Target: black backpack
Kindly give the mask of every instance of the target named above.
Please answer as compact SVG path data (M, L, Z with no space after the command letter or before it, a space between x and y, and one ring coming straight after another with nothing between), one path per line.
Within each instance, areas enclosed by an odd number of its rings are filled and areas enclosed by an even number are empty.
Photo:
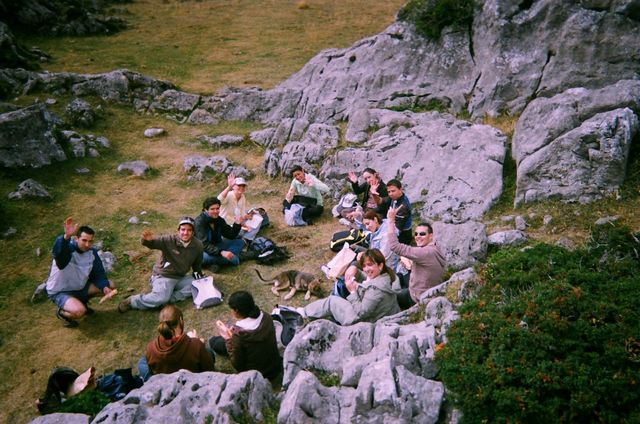
M265 237L256 237L252 242L250 246L250 251L255 255L255 259L258 264L268 265L272 265L287 259L291 256L286 247L278 246L271 240Z
M272 313L273 320L281 323L283 328L280 339L283 345L286 347L293 338L298 330L304 326L304 320L298 312L291 308L278 304L276 313Z
M341 231L334 233L331 239L330 244L330 249L335 252L339 252L342 248L345 243L349 243L350 246L356 245L365 246L366 237L363 231L359 229L353 229L349 230Z
M67 391L79 375L77 372L70 368L66 367L56 367L48 378L47 385L45 393L36 403L38 409L41 414L47 414L55 412L60 408Z

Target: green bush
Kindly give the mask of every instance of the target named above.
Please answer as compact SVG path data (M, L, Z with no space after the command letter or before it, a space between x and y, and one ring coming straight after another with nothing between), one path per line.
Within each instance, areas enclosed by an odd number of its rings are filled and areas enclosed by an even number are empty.
M74 413L78 413L90 415L92 417L98 414L110 401L108 397L102 393L96 390L88 390L70 398L63 402L60 408L57 412Z
M437 354L436 359L440 369L439 376L452 395L454 403L464 412L464 422L477 423L507 422L524 423L554 422L581 423L596 422L611 423L640 422L640 287L639 234L634 236L628 229L611 226L593 231L591 240L585 248L572 252L556 247L542 244L525 251L514 249L500 251L491 257L484 271L485 285L474 300L467 302L460 310L461 318L447 331L448 343Z
M429 38L436 40L440 37L442 29L448 26L452 26L458 28L466 28L472 25L475 6L476 4L475 0L410 0L398 13L398 19L404 21L411 23L416 27L417 32Z

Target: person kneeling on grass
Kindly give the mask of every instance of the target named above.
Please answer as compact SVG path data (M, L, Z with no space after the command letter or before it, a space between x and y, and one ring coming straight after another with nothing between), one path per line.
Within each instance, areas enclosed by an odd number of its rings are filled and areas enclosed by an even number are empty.
M53 247L53 259L50 274L45 284L47 295L58 307L56 316L62 320L65 327L78 327L77 320L95 312L87 306L90 298L103 294L107 295L116 288L107 278L104 267L96 249L92 247L95 233L89 226L79 226L74 223L72 217L67 217L64 222L64 234L57 238Z
M202 272L202 257L203 247L201 242L194 237L195 221L189 217L183 217L178 223L178 233L174 235L162 235L155 238L152 231L147 229L142 232L142 245L152 249L160 250L162 254L154 266L151 278L152 292L131 296L123 300L118 306L119 312L124 313L131 309L147 309L159 307L169 303L175 303L192 296L191 288L194 278L189 272L191 268L194 272L194 276L200 276Z
M304 318L314 319L330 318L342 325L349 325L359 322L374 322L383 317L400 312L395 291L399 289L399 281L394 271L386 265L384 255L377 249L367 249L362 255L358 261L367 278L362 284L358 284L353 278L345 282L349 294L346 300L339 296L331 296L311 303L302 308L295 308Z
M207 349L203 341L196 337L195 333L185 333L183 315L182 311L174 305L166 305L159 314L159 324L157 328L159 336L148 343L145 356L138 361L138 372L145 382L153 375L160 374L169 374L183 369L193 372L215 371L215 359L213 353Z
M220 336L211 337L208 342L209 347L216 353L223 356L228 356L234 368L239 372L253 369L258 371L266 378L272 381L280 377L283 370L282 362L277 345L276 335L272 317L259 309L250 293L246 291L236 291L229 297L228 304L231 309L233 317L237 319L236 323L230 328L220 320L216 324Z

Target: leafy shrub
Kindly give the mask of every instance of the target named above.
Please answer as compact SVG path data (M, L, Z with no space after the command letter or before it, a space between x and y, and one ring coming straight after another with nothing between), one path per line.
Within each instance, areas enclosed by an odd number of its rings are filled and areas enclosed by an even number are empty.
M63 402L58 412L75 413L88 414L86 415L94 416L98 414L110 401L106 395L96 390L88 390L70 398Z
M476 3L475 0L410 0L398 13L398 19L404 21L412 23L416 28L417 32L429 38L436 40L440 37L442 29L448 26L463 28L469 27L473 21L473 16Z
M542 244L524 252L517 249L503 250L492 256L484 271L485 285L476 298L466 303L460 310L461 319L448 330L448 344L436 354L442 380L453 395L453 401L463 412L465 422L519 422L524 423L557 422L581 423L592 422L640 422L640 281L639 240L625 228L612 227L594 230L591 240L585 248L572 252L556 247Z

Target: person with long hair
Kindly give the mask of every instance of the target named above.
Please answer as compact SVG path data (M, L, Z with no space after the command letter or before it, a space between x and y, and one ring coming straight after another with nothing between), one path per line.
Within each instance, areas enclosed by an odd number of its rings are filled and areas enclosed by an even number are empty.
M382 201L382 198L387 197L387 190L386 185L382 180L379 174L373 169L368 167L361 173L364 180L363 184L359 184L358 177L354 171L350 171L348 174L348 178L351 183L353 192L357 195L362 193L362 206L364 211L376 209Z
M394 271L386 265L384 255L377 249L367 249L360 258L359 263L366 277L365 281L359 285L353 278L345 282L347 289L350 293L346 299L338 296L331 296L311 303L302 308L296 308L303 317L311 319L330 318L342 325L349 325L359 322L374 322L385 316L392 315L400 311L397 300L395 290L399 290L399 281Z
M184 321L182 311L174 305L167 305L159 313L159 323L157 327L158 336L148 343L145 356L138 362L139 375L146 381L151 375L160 374L169 374L184 369L193 372L215 371L215 360L213 355L206 347L203 341L184 332Z
M234 368L239 372L250 370L257 370L266 378L272 381L276 380L281 374L283 369L282 362L277 345L276 335L273 320L269 314L263 312L255 303L251 294L246 291L235 291L229 298L228 303L233 316L237 321L230 327L218 319L216 326L220 335L209 339L208 345L215 353L224 356L228 356Z

